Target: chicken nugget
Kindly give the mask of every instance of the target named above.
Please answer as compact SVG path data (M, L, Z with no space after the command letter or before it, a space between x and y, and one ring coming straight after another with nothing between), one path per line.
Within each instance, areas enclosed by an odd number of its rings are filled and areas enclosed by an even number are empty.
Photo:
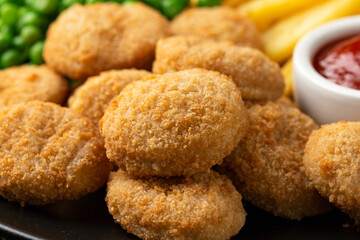
M62 104L67 96L69 88L67 81L48 67L44 65L38 66L23 65L21 66L8 68L0 71L0 109L10 105L31 101L35 100L58 103L58 104Z
M170 33L169 23L160 13L141 3L136 3L124 6L116 3L105 2L107 3L97 3L86 5L74 5L59 15L56 21L52 23L48 31L44 49L44 58L47 64L68 77L79 80L84 80L91 76L98 75L100 72L113 69L136 68L141 68L150 69L154 58L155 46L158 39L168 36Z
M101 187L107 179L111 166L106 156L103 141L97 129L90 120L68 109L55 104L35 101L14 105L5 109L0 112L0 195L11 201L16 201L22 204L27 203L37 205L45 204L59 200L67 200L76 199Z
M177 36L160 40L157 44L156 51L156 60L153 66L153 73L162 73L194 68L202 68L210 70L217 71L230 77L241 90L244 100L260 101L263 100L275 100L282 96L284 88L284 81L278 64L272 61L261 52L255 49L237 46L229 42L218 42L192 37Z
M300 220L306 216L311 216L323 213L331 209L330 204L320 196L310 181L306 176L302 161L305 145L311 132L318 128L312 119L300 112L297 108L281 103L276 103L270 102L263 106L259 105L251 107L248 111L249 117L249 130L243 139L229 157L225 159L222 168L227 172L237 188L247 201L262 209L271 212L275 215L290 219L295 219Z
M246 214L241 202L242 196L235 188L230 180L224 175L220 175L214 171L204 174L198 174L191 177L181 178L182 177L166 179L155 177L145 179L133 177L129 175L121 169L117 172L112 172L109 178L107 190L106 200L109 211L120 225L129 232L145 240L189 239L204 240L217 240L228 239L238 233L244 224Z
M252 21L235 9L229 7L221 6L222 7L200 8L192 8L185 11L178 15L171 23L171 30L176 35L195 36L220 41L226 40L242 46L247 46L255 48L261 48L261 36Z
M125 86L131 82L138 80L150 74L150 72L143 70L129 69L124 70L115 70L103 72L98 76L92 77L88 79L85 83L76 90L74 94L70 97L68 102L69 108L87 117L97 126L111 100L120 93Z
M240 92L232 81L227 77L219 73L200 69L193 69L161 75L151 75L126 86L120 94L110 104L100 122L100 129L105 139L105 144L108 158L113 161L119 166L126 169L128 173L140 176L171 176L190 175L200 172L208 172L211 166L221 163L224 157L230 154L245 133L247 126L247 116Z
M341 122L324 125L319 130L315 131L311 134L306 146L303 160L307 176L312 180L314 185L321 195L327 198L338 207L355 219L356 223L360 226L360 135L360 122L345 122Z

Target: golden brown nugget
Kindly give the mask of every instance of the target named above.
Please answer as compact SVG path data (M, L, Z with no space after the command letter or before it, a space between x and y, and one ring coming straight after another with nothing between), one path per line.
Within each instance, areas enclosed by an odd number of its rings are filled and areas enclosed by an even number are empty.
M192 37L177 36L160 40L157 44L156 51L156 60L153 66L153 73L162 73L194 68L202 68L219 72L232 78L241 91L244 100L251 100L255 101L268 100L275 100L282 96L284 88L284 81L278 64L267 58L264 54L257 50L245 47L240 47L228 42L218 42Z
M44 65L38 66L23 65L23 66L8 68L0 71L0 109L10 105L36 100L51 102L62 104L67 96L69 87L68 86L67 81L48 67Z
M66 76L79 80L84 80L91 76L98 75L100 72L113 69L136 68L143 68L150 69L154 58L155 46L158 39L168 36L170 33L168 21L159 13L151 8L141 3L135 3L127 6L123 6L119 4L107 2L108 3L98 3L86 5L75 5L62 13L51 25L48 31L44 49L44 58L47 64Z
M211 166L221 163L223 158L230 154L245 133L247 125L246 111L239 91L233 82L227 77L218 73L201 69L194 69L161 75L151 75L128 85L110 104L100 122L100 129L105 139L105 144L108 158L113 161L119 166L126 169L128 173L140 176L171 176L190 175L200 172L208 172Z
M165 179L154 177L147 179L132 177L122 170L118 170L118 172L112 172L109 177L106 200L108 208L115 220L125 229L129 232L145 240L189 239L206 240L217 240L228 239L238 233L244 224L246 214L241 202L242 195L237 191L229 179L225 176L212 171L206 174L200 174L185 178L175 178Z
M249 118L249 129L246 135L229 157L226 158L222 167L225 168L229 176L247 201L262 209L271 212L275 215L290 219L295 219L300 220L306 216L311 216L323 213L331 209L329 203L319 195L305 174L302 159L305 145L311 132L318 128L311 118L301 113L297 108L281 103L268 102L265 106L254 106L248 110Z
M178 15L171 23L171 30L176 35L195 36L220 41L226 40L242 46L247 46L255 48L261 48L261 36L252 21L234 9L229 7L221 6L222 7L200 8L192 8L185 11Z
M331 202L355 219L356 223L360 225L360 136L360 122L340 122L332 124L324 125L318 130L312 133L306 145L305 152L303 160L307 176L310 178L318 191Z
M150 74L150 72L143 70L129 69L124 70L115 70L103 72L98 76L92 77L88 79L85 83L76 90L74 94L70 97L68 102L69 108L87 117L97 126L111 100L120 93L125 86L131 82L138 80Z
M106 157L103 141L97 129L90 120L68 109L52 103L34 101L9 107L0 112L0 195L11 201L38 205L45 204L59 200L69 200L76 199L101 187L107 179L110 169L110 164Z

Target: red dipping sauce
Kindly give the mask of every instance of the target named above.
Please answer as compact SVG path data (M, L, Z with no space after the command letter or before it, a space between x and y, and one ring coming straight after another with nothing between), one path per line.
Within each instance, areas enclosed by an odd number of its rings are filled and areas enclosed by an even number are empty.
M339 85L350 88L360 90L360 35L346 39L339 40L326 45L316 54L314 59L313 64L316 70L323 76L329 80Z

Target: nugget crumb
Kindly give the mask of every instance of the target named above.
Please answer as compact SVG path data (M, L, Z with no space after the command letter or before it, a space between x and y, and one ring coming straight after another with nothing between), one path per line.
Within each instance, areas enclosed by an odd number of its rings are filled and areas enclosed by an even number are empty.
M247 116L240 92L231 79L219 73L200 69L194 69L161 75L151 75L128 85L123 90L110 104L100 122L100 129L105 139L105 144L108 158L132 174L140 176L186 176L201 172L208 172L211 166L221 163L224 157L230 154L245 133L247 126Z
M129 232L143 239L150 240L181 239L214 240L228 239L238 233L244 224L246 214L241 202L241 195L235 188L229 179L225 176L212 171L206 174L198 174L191 177L183 178L176 178L164 179L155 177L147 178L138 178L130 176L123 169L116 172L112 172L109 178L106 199L107 205L110 212L118 223Z
M46 103L38 101L34 101L16 105L4 109L0 113L0 195L11 201L16 201L24 205L25 203L39 205L45 204L60 200L72 200L99 189L106 181L111 167L106 157L103 141L96 127L87 119L68 109L52 103Z
M230 41L238 45L247 46L254 48L261 48L261 36L252 21L234 9L226 6L220 6L222 7L200 8L192 8L184 11L173 20L171 24L171 30L175 35L194 36L220 41Z
M306 145L304 157L304 163L307 176L312 180L314 185L321 194L345 212L355 219L357 225L360 225L360 184L359 180L360 166L360 122L342 122L324 125L318 130L312 133Z
M295 219L300 220L306 216L312 216L326 212L331 209L331 205L324 199L320 196L308 178L306 177L302 160L305 145L311 132L318 127L311 118L302 113L296 108L284 103L281 100L280 103L268 102L265 106L255 105L248 110L249 120L249 130L243 139L229 157L225 159L222 168L234 182L238 189L243 195L245 200L264 210L271 212L275 215L290 219Z
M69 108L87 117L97 126L111 100L119 94L126 85L134 81L139 80L144 77L150 74L150 72L144 70L130 69L126 69L124 70L114 70L103 72L100 75L89 78L84 84L77 89L73 95L69 98L68 102Z
M76 4L71 7L60 14L56 20L51 24L48 31L44 49L44 59L47 64L61 73L71 78L79 80L86 80L88 77L96 75L103 71L115 69L134 68L150 69L154 57L155 47L157 40L170 35L170 29L168 21L157 11L141 3L135 3L128 6L123 6L117 3L105 2L107 3L97 3L85 5Z
M36 100L48 102L53 102L58 104L62 104L67 96L69 88L66 80L51 69L45 65L39 66L24 65L22 66L12 67L0 71L0 109L15 104Z
M178 71L186 69L199 68L216 71L231 77L242 93L244 100L260 101L265 100L275 100L282 96L284 87L284 81L278 64L272 61L261 52L255 49L237 46L229 42L218 42L192 37L177 36L159 40L156 47L156 59L153 66L153 73L160 73Z

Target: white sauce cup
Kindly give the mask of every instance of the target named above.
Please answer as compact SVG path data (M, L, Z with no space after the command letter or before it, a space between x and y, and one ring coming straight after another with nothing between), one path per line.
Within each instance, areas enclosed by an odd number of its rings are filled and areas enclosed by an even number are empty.
M350 121L360 121L360 90L356 90L338 85L326 79L316 71L313 65L313 59L319 50L331 42L360 34L360 15L348 17L333 21L315 29L303 37L297 44L294 51L293 58L294 89L293 90L295 100L301 110L313 118L319 124L323 124L337 122L341 120Z

